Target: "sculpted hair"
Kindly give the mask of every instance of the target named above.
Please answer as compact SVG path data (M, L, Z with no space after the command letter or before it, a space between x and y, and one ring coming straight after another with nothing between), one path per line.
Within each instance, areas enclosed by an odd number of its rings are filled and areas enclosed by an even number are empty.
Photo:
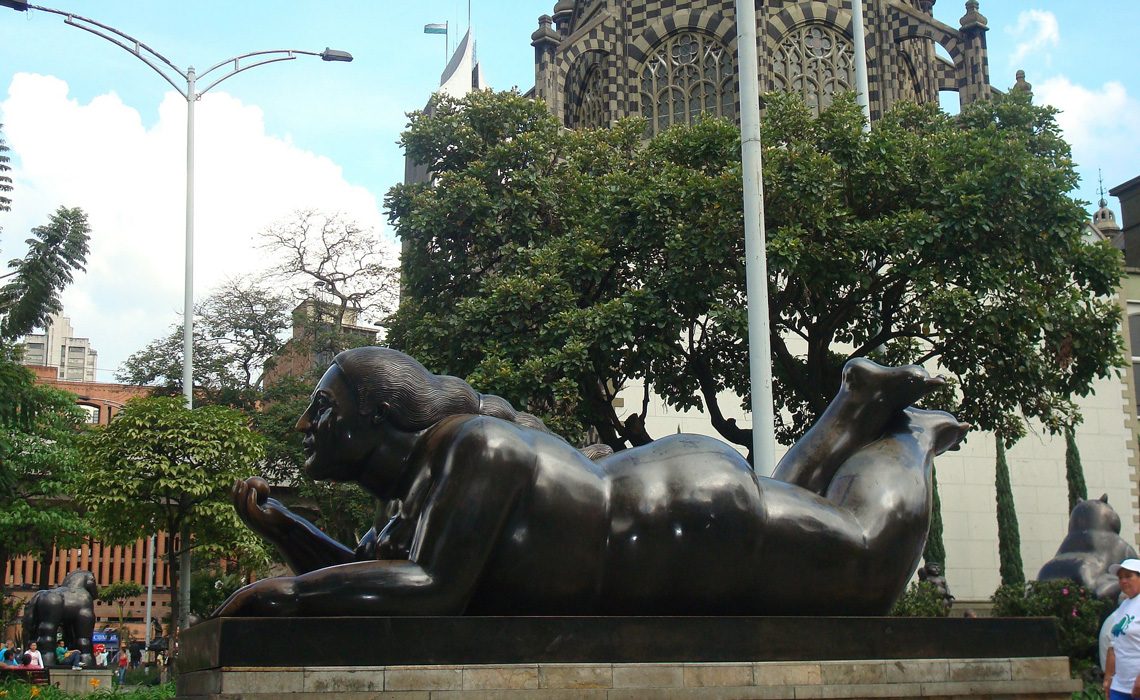
M463 380L453 376L433 374L413 358L391 348L363 347L345 351L337 355L334 361L357 391L358 409L362 414L380 411L383 404L389 405L388 420L402 429L412 431L424 429L448 416L460 414L478 414L503 419L525 427L549 432L540 419L528 413L517 411L504 399L498 396L478 393Z
M370 346L343 351L333 360L354 387L358 397L358 411L367 414L381 411L384 404L388 405L387 419L403 430L418 431L428 427L451 415L466 414L485 415L509 421L521 426L551 433L538 416L517 410L504 398L490 394L480 394L463 380L453 376L433 374L412 357L390 348ZM608 445L596 444L580 449L592 461L614 453Z

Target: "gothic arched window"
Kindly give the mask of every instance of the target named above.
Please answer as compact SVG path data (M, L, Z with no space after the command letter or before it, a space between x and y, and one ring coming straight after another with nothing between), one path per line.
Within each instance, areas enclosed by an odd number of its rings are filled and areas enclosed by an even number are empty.
M602 78L602 70L596 66L590 70L583 83L575 127L580 128L603 128L608 126L606 103Z
M813 23L794 29L784 36L774 53L772 68L772 90L802 94L807 105L817 114L832 103L835 94L852 89L854 78L853 47L845 35L825 24Z
M717 38L689 31L669 36L656 48L640 69L641 86L640 91L641 115L648 120L648 133L656 134L675 124L691 123L697 115L705 113L736 119L736 91L733 55Z

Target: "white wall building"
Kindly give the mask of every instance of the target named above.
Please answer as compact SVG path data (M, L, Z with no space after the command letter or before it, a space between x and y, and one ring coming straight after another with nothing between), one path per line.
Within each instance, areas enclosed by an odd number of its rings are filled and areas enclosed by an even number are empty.
M69 318L58 313L51 316L43 333L30 334L23 337L24 353L23 364L54 367L57 371L59 380L95 382L98 353L91 346L90 339L76 336Z

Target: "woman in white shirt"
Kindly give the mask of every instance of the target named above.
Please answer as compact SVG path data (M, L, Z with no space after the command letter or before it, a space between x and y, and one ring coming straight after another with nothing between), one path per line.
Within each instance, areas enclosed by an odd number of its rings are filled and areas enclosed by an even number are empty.
M1104 690L1109 700L1127 700L1140 697L1140 622L1136 622L1140 614L1140 600L1137 596L1140 591L1140 559L1127 559L1119 564L1110 566L1108 571L1117 575L1122 595L1126 597L1113 616L1116 620L1110 631L1110 641L1105 664Z
M42 653L38 650L36 642L31 642L28 649L25 653L25 655L28 659L27 665L29 668L42 669L43 667Z

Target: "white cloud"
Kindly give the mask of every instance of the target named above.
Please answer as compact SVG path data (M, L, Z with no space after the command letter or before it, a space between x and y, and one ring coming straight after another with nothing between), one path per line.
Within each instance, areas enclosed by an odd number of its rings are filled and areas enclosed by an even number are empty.
M1056 16L1051 12L1039 10L1027 10L1019 14L1017 24L1008 30L1017 43L1016 47L1011 56L1011 64L1018 64L1030 54L1044 51L1046 64L1050 58L1047 49L1057 47L1060 42L1060 34L1059 23Z
M100 356L100 367L113 370L131 353L164 332L182 309L183 287L186 120L186 103L180 95L170 91L159 104L157 123L146 127L139 113L111 93L82 104L68 96L68 84L48 75L16 74L0 107L0 122L13 159L13 209L2 221L5 259L23 254L21 242L31 227L41 225L59 205L80 206L88 213L93 235L87 270L64 294L65 311L79 335L90 337ZM226 277L264 269L265 253L254 248L254 233L304 207L339 212L378 233L383 229L375 195L345 181L340 166L328 159L266 134L261 111L221 92L205 96L196 106L195 298L200 299ZM100 373L99 380L111 381L111 373Z
M1136 176L1136 163L1140 161L1140 100L1128 94L1126 89L1120 82L1110 81L1098 88L1090 88L1073 83L1065 76L1051 78L1034 86L1035 102L1053 105L1061 111L1057 119L1066 139L1072 147L1074 159L1085 175L1084 191L1088 192L1095 187L1097 169L1103 170L1106 189Z

